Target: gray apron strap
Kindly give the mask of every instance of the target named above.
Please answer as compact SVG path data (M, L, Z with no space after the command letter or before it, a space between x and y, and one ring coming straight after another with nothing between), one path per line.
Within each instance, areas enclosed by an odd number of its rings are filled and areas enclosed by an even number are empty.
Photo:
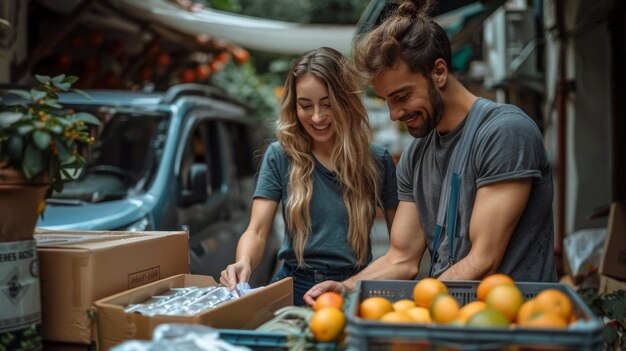
M445 228L449 244L448 261L450 265L454 264L454 238L456 231L456 225L458 210L458 204L460 193L462 175L467 166L471 147L474 141L476 133L484 116L488 115L487 111L497 105L489 100L478 98L474 103L466 119L460 140L453 151L442 185L436 225L434 229L434 240L431 260L428 277L432 277L435 262L439 259L439 254L438 250L442 240L442 236Z

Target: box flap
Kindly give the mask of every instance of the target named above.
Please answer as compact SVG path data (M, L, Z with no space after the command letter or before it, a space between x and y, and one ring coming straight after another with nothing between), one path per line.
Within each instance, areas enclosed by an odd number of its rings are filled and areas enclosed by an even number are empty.
M228 302L218 307L198 315L198 320L200 323L218 328L235 329L254 329L274 317L274 312L283 307L289 306L293 305L293 278L289 277L264 287L250 294Z
M76 249L97 250L140 241L149 240L156 236L165 236L175 234L179 234L182 232L166 232L162 231L156 232L135 232L113 231L56 231L37 228L34 235L38 249L60 249L67 250Z
M626 280L626 201L612 203L611 207L604 248L604 255L601 261L599 273L621 280Z

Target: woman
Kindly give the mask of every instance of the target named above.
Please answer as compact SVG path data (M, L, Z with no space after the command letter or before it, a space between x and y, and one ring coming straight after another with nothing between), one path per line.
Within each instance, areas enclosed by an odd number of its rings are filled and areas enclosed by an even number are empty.
M281 200L286 227L286 234L278 255L284 264L272 281L290 276L294 278L294 305L303 305L303 294L316 283L326 280L344 280L362 270L372 259L370 233L376 213L377 206L383 209L389 229L398 203L394 163L388 151L380 145L370 145L372 134L359 87L360 79L355 69L342 54L332 48L320 48L305 53L292 65L284 86L280 117L276 127L278 141L268 147L259 172L249 226L240 239L237 249L237 260L221 273L220 282L232 289L239 283L249 279L252 270L259 262L277 210Z

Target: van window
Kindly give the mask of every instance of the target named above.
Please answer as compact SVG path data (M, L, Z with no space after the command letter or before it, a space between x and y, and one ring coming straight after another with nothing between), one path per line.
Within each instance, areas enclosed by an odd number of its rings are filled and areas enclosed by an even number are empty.
M191 132L186 144L181 167L181 182L183 189L189 189L189 171L193 163L203 163L208 166L207 181L207 192L209 195L220 190L224 181L220 143L220 137L218 131L218 126L216 121L204 121L197 124Z
M235 161L235 173L237 178L239 178L254 175L257 169L254 158L254 154L256 151L254 136L247 125L236 123L227 123L227 129L229 134L231 146L230 149L233 153Z
M169 124L169 115L161 113L140 112L136 113L105 113L100 111L90 110L76 106L76 110L87 110L97 115L102 123L96 130L97 134L95 143L85 150L86 167L80 176L66 184L62 193L54 193L53 198L58 199L77 199L89 202L100 202L121 199L143 193L147 190L155 176L160 161Z

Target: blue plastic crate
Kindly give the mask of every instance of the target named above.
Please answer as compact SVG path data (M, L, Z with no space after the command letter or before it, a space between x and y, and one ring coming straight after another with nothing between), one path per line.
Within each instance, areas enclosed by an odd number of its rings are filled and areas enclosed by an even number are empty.
M274 332L260 332L252 330L219 329L220 338L234 345L241 346L245 346L255 351L268 350L336 350L340 347L335 343L318 343L311 340L307 339L305 334L290 334Z
M425 325L402 323L384 323L366 320L358 317L358 306L363 299L373 296L382 296L393 302L402 299L413 299L413 288L418 281L372 280L359 281L355 290L348 298L347 350L431 350L435 349L458 350L603 350L603 325L573 289L566 285L554 283L516 283L526 299L532 298L544 289L555 288L567 294L573 304L573 312L579 322L567 329L536 329L519 327L507 328L476 328L461 326ZM463 305L476 299L476 288L480 281L446 281L449 293Z

